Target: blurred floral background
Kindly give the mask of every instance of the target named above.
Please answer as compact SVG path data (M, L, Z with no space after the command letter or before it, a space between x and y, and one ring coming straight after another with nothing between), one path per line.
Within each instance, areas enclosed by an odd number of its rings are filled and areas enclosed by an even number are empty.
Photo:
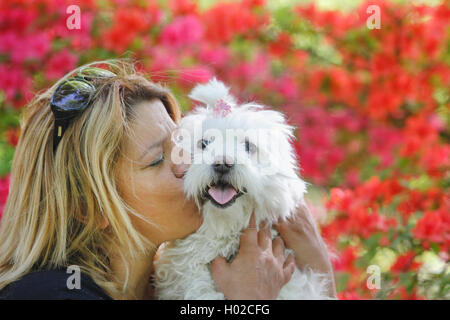
M139 62L138 67L154 80L166 83L176 95L185 111L193 106L185 96L194 85L216 76L231 86L233 93L243 101L252 99L281 110L287 114L290 123L298 127L296 146L304 178L311 183L308 200L333 257L339 299L450 299L450 143L450 1L295 1L243 0L239 1L143 0L10 0L0 2L0 215L8 194L9 173L15 146L20 135L19 118L21 110L36 92L46 88L76 66L96 60L130 56ZM80 7L81 29L70 30L66 23L72 12L66 10L71 4ZM377 5L380 11L380 29L368 29L367 21L371 14L366 11L370 5ZM379 287L373 277L380 275Z

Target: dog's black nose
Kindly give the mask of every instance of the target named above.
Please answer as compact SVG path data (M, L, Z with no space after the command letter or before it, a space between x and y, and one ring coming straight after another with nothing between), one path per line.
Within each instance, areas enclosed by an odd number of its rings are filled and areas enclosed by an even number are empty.
M225 174L229 172L234 165L234 163L230 160L232 159L225 158L224 159L218 160L215 161L212 166L213 166L214 171L221 174Z

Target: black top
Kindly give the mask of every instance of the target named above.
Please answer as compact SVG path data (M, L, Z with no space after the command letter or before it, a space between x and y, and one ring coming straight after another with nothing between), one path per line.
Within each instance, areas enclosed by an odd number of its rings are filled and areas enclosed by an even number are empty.
M0 291L0 300L112 300L92 279L91 277L81 272L78 283L73 279L74 273L67 273L65 269L58 269L56 270L51 270L32 272L25 275L20 279L10 284Z

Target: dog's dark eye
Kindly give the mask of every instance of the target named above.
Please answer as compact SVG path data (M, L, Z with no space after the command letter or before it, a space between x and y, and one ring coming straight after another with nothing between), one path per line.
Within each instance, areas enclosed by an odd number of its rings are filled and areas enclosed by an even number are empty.
M204 150L207 146L209 143L210 142L204 139L200 139L202 140L199 140L197 145L199 149L200 149Z
M252 143L247 140L245 142L245 148L246 152L250 153L254 153L256 150L256 146Z

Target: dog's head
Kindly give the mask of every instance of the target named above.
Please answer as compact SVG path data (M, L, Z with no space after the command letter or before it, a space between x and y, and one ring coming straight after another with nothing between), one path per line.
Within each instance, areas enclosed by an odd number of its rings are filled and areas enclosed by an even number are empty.
M255 210L258 220L287 217L303 198L305 183L298 176L297 160L291 144L293 137L293 128L287 124L282 113L267 109L256 103L238 104L225 85L214 78L208 84L196 86L188 97L205 104L182 119L175 138L176 143L185 150L191 164L185 175L185 191L188 197L193 197L200 207L208 206L214 214L235 214L241 211ZM180 157L177 161L184 161Z

